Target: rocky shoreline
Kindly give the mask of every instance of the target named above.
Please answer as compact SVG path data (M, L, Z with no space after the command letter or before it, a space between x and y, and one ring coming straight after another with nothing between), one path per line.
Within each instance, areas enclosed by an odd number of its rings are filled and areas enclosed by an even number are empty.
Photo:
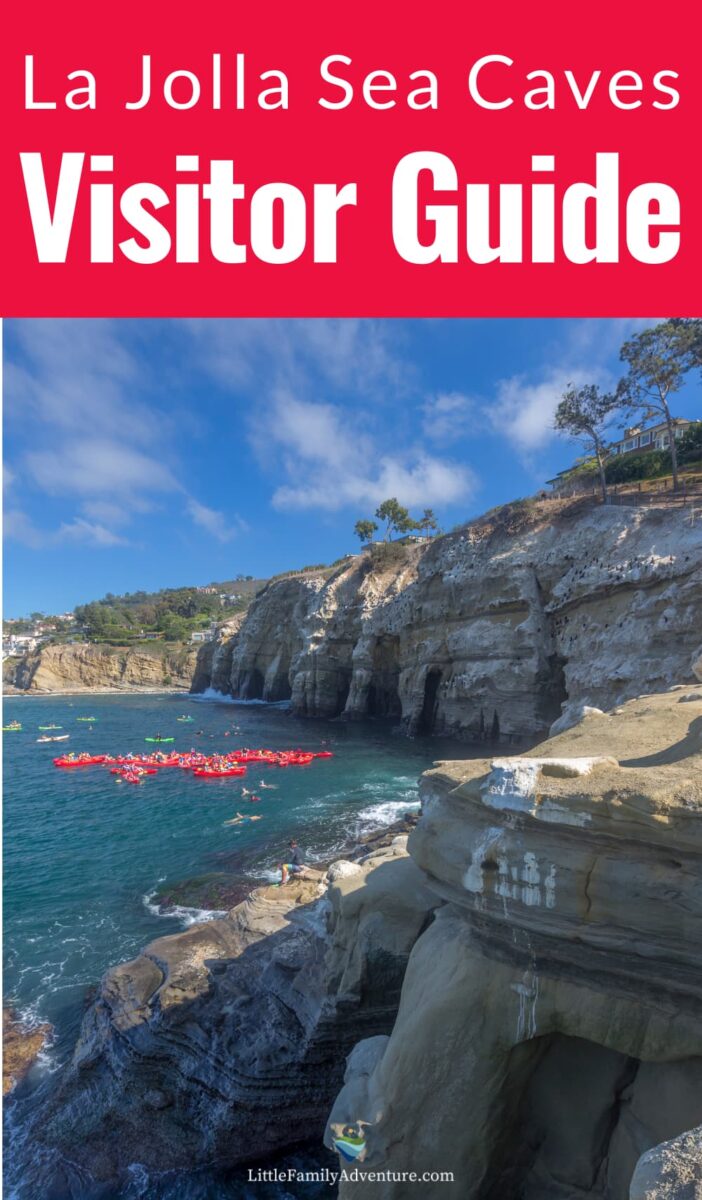
M7 1095L25 1076L46 1044L52 1033L52 1027L48 1024L28 1026L22 1022L12 1008L3 1008L3 1096Z
M76 1050L32 1135L63 1158L63 1169L114 1186L136 1160L147 1170L183 1170L261 1162L322 1137L336 1149L353 1133L361 1183L341 1184L340 1194L404 1200L403 1184L369 1172L452 1171L455 1181L422 1185L428 1200L572 1200L583 1195L618 1200L689 1200L702 1186L702 961L702 689L687 686L629 701L607 714L593 711L524 756L440 763L421 779L422 815L409 835L388 829L314 878L256 888L224 916L151 943L136 959L108 971L85 1017Z

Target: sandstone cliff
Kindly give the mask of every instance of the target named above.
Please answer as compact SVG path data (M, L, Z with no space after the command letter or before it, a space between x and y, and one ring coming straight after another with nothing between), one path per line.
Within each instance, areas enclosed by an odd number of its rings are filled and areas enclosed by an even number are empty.
M329 1145L351 1128L363 1139L360 1171L453 1172L453 1184L426 1177L422 1197L467 1200L573 1200L584 1196L615 1200L695 1200L702 1187L702 1077L702 692L679 688L665 695L642 697L607 715L594 713L526 756L441 764L424 776L422 816L410 839L410 853L443 906L411 952L393 1035L356 1048L349 1060L346 1083L330 1115ZM409 1194L401 1182L342 1183L340 1195L402 1200Z
M211 641L203 644L198 650L190 687L192 693L203 693L209 687L219 692L226 693L230 691L231 665L235 636L241 627L245 616L245 612L240 612L218 626L216 637Z
M512 530L479 523L429 544L398 551L400 561L374 567L368 555L357 556L330 576L307 574L271 583L253 603L238 633L217 650L216 670L201 669L196 682L243 698L288 699L299 716L396 717L410 733L431 732L470 738L542 735L566 706L568 713L585 705L605 710L630 697L692 678L690 662L701 638L695 617L702 601L702 522L686 509L585 508Z
M196 655L194 648L180 646L138 649L76 643L49 645L19 659L8 659L2 667L5 686L20 691L46 693L65 691L96 690L131 691L190 687L195 667Z
M108 971L85 1021L73 1061L33 1135L62 1156L61 1177L110 1181L125 1180L130 1163L138 1162L149 1171L266 1160L286 1148L321 1139L328 1110L342 1079L344 1058L358 1038L388 1033L392 1027L409 952L438 901L425 887L418 869L407 856L405 835L386 847L373 848L358 862L341 862L330 869L328 889L321 878L295 881L284 888L261 887L224 917L151 943L137 959Z

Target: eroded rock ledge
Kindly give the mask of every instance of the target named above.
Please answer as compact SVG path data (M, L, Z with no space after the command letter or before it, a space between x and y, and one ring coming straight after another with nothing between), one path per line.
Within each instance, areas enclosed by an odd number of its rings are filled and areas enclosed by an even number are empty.
M439 903L406 853L406 834L354 861L339 861L324 877L259 888L226 916L151 943L136 959L108 971L84 1023L74 1057L35 1132L37 1139L60 1155L57 1170L64 1182L76 1173L116 1185L135 1161L149 1170L187 1169L205 1164L229 1166L248 1161L265 1161L290 1147L321 1140L329 1107L342 1081L344 1058L358 1038L390 1033L410 949Z
M406 548L395 565L373 566L368 555L357 556L332 574L307 574L270 583L253 603L237 635L202 650L195 691L210 686L244 699L290 700L294 712L301 716L392 717L411 733L430 732L471 739L519 739L544 734L565 708L568 715L584 705L605 710L643 691L656 691L692 677L690 660L700 652L700 635L694 619L702 601L702 523L681 510L594 507L513 532L467 528L426 545Z
M363 1141L362 1170L454 1171L455 1183L423 1184L423 1196L483 1200L573 1200L582 1196L642 1200L689 1200L702 1194L699 1126L702 1115L702 695L685 688L632 701L609 715L592 713L524 758L440 764L422 778L423 814L410 839L410 851L432 891L445 902L411 953L392 1036L357 1047L349 1060L346 1082L330 1116L329 1145L353 1127ZM339 1195L403 1199L406 1184L369 1182L343 1185Z

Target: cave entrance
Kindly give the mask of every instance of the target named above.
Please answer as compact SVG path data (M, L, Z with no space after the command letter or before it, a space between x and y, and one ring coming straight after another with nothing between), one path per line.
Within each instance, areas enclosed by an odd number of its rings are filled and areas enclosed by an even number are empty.
M602 1200L628 1200L631 1178L641 1153L702 1123L702 1058L697 1057L666 1063L647 1063L584 1039L555 1034L522 1043L512 1051L497 1121L500 1127L491 1158L491 1166L479 1194L479 1200L575 1200L585 1195Z
M438 702L438 691L443 674L439 668L433 667L427 671L425 679L423 704L417 730L419 735L429 735L434 731Z
M280 672L275 678L268 691L266 699L271 702L277 702L289 700L292 696L292 690L287 672Z
M394 635L384 635L377 639L373 652L372 661L372 679L368 691L367 710L368 716L385 717L396 717L401 715L401 704L399 694L399 678L400 668L399 664L400 642L399 637Z
M562 708L568 697L565 672L567 661L565 657L554 653L548 657L539 674L537 684L539 699L540 715L545 725L549 725L562 715Z
M251 700L263 698L264 684L264 677L261 671L254 667L248 674L244 691L243 699Z

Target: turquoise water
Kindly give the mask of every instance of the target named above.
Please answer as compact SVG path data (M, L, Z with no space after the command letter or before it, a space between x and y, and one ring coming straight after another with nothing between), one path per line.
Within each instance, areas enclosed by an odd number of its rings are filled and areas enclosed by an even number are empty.
M417 803L417 776L436 758L471 754L454 744L403 739L383 725L299 721L277 706L216 703L183 696L9 698L4 707L4 723L18 718L23 731L4 734L5 942L4 999L29 1023L50 1022L53 1040L7 1107L16 1155L7 1164L21 1196L21 1132L75 1042L87 998L109 965L133 957L147 941L215 914L194 905L180 905L163 914L154 902L155 893L192 878L226 870L254 883L267 881L293 835L310 861L329 858L358 834L392 821ZM100 766L63 771L53 767L53 758L67 750L117 754L149 750L143 739L155 733L175 737L174 749L221 752L240 747L332 749L335 758L315 761L308 767L251 768L244 779L200 780L181 770L164 770L137 787L118 783L108 770ZM128 1195L156 1200L200 1200L297 1195L293 1187L284 1192L204 1177L186 1182L135 1180ZM66 743L37 744L38 726L55 723L72 736ZM222 824L237 811L261 813L262 820L235 827ZM249 806L241 785L259 792L262 802ZM184 725L175 719L185 711L196 718ZM98 718L92 728L76 718L92 715ZM256 788L260 779L276 785L275 791ZM315 1195L308 1184L299 1195ZM45 1200L33 1187L32 1200Z

